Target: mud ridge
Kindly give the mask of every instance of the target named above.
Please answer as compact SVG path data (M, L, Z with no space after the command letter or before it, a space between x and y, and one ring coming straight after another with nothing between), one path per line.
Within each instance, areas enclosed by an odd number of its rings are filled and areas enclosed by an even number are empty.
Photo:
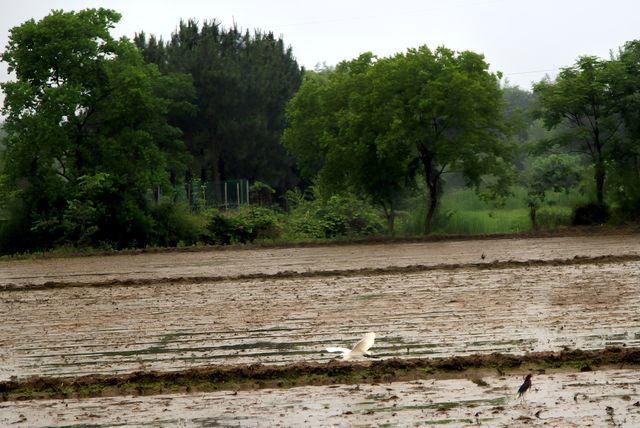
M96 287L137 286L171 284L197 284L230 281L269 280L278 279L297 279L342 276L346 277L363 276L372 276L416 273L432 271L469 269L484 270L514 269L532 267L584 265L593 264L609 264L640 261L640 254L622 254L624 255L584 256L577 256L567 259L552 259L548 260L536 259L520 261L512 260L472 263L463 263L424 265L420 264L401 266L393 266L378 268L366 268L308 271L283 271L271 274L261 273L242 274L238 275L188 276L153 278L140 278L114 279L98 282L52 281L41 283L14 283L0 284L0 291L31 290L42 290L66 287Z
M260 364L227 366L219 365L168 372L146 371L120 375L90 375L79 377L33 377L0 382L0 394L3 401L16 400L79 398L126 395L150 395L173 392L204 392L222 390L252 390L264 388L286 388L311 385L352 384L365 384L435 378L457 378L467 376L476 377L478 371L491 370L502 374L508 371L536 371L543 373L549 369L572 371L590 371L596 368L613 367L640 368L640 348L606 348L592 351L568 350L560 352L539 352L517 355L497 353L432 359L428 358L392 359L357 362L331 361L327 363L310 362L281 365L264 365Z

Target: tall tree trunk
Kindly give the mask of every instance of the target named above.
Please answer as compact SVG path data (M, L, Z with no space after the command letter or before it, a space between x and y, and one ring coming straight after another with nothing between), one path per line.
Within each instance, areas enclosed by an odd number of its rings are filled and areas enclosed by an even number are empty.
M395 211L392 207L387 217L387 226L388 232L390 236L394 236L395 234L395 229L394 231L395 223Z
M602 143L600 139L600 134L598 125L597 116L595 121L594 138L594 145L596 150L595 165L596 198L599 205L604 205L604 184L606 171L605 170L605 164L602 152Z
M427 234L431 233L433 225L433 219L437 210L441 191L440 180L440 173L437 169L434 156L430 151L421 145L419 147L421 160L423 165L428 192L428 208L425 220L424 229L424 233Z
M387 223L387 231L390 236L395 236L394 226L395 228L395 211L394 207L393 202L390 202L388 207L386 203L382 202L381 204L383 208L385 215Z
M425 234L430 234L432 230L433 224L433 219L438 206L439 198L437 187L437 183L433 185L428 184L429 192L429 204L427 213L425 221Z
M600 158L596 161L595 168L596 195L598 204L603 205L604 203L604 189L605 173L606 175L604 162L602 158Z
M530 210L530 218L533 231L537 231L539 228L537 221L537 209L535 205L534 204L530 204L529 206Z
M221 168L221 154L220 143L218 139L214 136L212 136L210 142L210 156L208 168L210 172L210 180L216 182L222 181L221 180L222 173Z

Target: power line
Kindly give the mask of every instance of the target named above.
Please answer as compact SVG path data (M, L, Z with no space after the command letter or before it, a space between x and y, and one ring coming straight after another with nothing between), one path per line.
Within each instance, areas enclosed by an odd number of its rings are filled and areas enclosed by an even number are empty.
M497 3L502 3L509 0L482 0L471 3L448 4L445 6L436 6L418 9L410 9L400 10L396 9L393 13L382 15L366 15L362 14L342 17L338 18L332 18L295 22L283 23L269 26L269 28L280 28L311 25L328 24L341 22L375 20L384 19L388 19L390 15L395 16L412 16L418 14L422 14L436 11L449 10L474 7Z
M528 71L524 71L504 73L503 74L507 76L518 75L530 74L534 74L548 72L556 72L560 70L560 68L550 68L552 69L532 70Z

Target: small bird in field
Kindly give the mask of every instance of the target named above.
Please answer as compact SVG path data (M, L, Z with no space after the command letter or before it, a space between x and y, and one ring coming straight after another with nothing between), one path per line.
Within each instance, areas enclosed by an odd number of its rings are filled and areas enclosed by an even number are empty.
M518 390L517 394L517 398L523 399L524 401L524 396L526 392L530 389L532 384L531 379L532 375L528 374L525 378L524 382L520 387Z
M353 358L366 357L371 358L375 358L369 350L373 345L375 340L375 333L370 332L370 333L365 334L364 338L362 339L351 349L339 347L330 347L325 349L329 352L340 352L343 360L349 360Z

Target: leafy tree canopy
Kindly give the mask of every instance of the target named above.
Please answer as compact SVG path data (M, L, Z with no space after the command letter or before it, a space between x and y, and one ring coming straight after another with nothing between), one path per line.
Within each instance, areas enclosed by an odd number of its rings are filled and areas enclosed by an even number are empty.
M530 159L519 178L521 183L527 190L526 199L527 204L530 210L530 218L534 229L538 229L537 216L537 210L545 200L549 191L559 192L563 191L567 192L579 183L580 178L581 162L580 158L575 155L563 154L551 154L547 156L540 156Z
M468 51L458 53L442 47L432 51L424 46L389 58L377 59L370 54L339 64L335 70L309 74L288 108L290 127L285 133L284 145L298 157L303 173L316 173L321 180L346 184L362 189L377 202L381 203L392 217L393 199L419 172L425 180L428 194L429 208L425 220L425 231L429 231L443 188L443 173L460 172L468 184L493 195L505 195L509 182L511 147L505 139L511 132L510 123L504 118L502 92L498 83L498 76L488 72L488 65L482 56Z
M196 89L197 117L177 122L183 130L193 161L189 166L189 178L198 178L205 182L239 178L264 181L282 192L296 184L297 179L293 162L281 146L280 141L284 127L284 107L300 85L303 71L298 65L290 48L285 46L283 40L274 37L273 33L240 31L236 26L226 29L215 21L206 21L201 25L192 20L182 21L168 42L139 32L135 39L136 45L141 48L146 60L156 64L164 73L177 72L191 74Z
M179 131L166 123L165 115L172 104L171 100L158 95L162 88L175 83L189 93L190 81L176 77L173 82L163 81L156 66L145 65L139 51L126 39L115 40L109 32L121 17L117 12L101 8L70 12L55 10L38 22L30 20L11 30L9 42L1 57L16 76L16 81L2 83L6 95L3 112L6 116L5 130L7 134L4 172L10 185L19 191L19 210L14 214L23 220L16 233L23 233L22 245L37 248L70 239L64 220L79 208L71 202L79 197L102 213L91 217L93 224L83 229L91 234L91 242L107 242L117 246L140 245L148 239L152 223L147 216L147 191L168 185L167 158L173 153L184 152Z
M611 154L611 172L608 178L609 184L608 188L612 190L612 200L617 204L620 211L630 218L640 218L640 40L634 40L626 43L620 50L617 56L610 61L610 70L613 103L624 124L624 132L618 140L615 149Z
M537 96L540 105L537 116L543 119L548 128L558 128L561 132L556 133L556 138L550 140L548 144L559 145L588 155L594 168L594 178L596 186L596 199L599 204L604 204L604 188L607 162L612 159L623 122L619 114L612 91L612 82L617 81L610 62L589 56L579 58L574 66L562 69L555 81L544 80L534 85L534 92Z

